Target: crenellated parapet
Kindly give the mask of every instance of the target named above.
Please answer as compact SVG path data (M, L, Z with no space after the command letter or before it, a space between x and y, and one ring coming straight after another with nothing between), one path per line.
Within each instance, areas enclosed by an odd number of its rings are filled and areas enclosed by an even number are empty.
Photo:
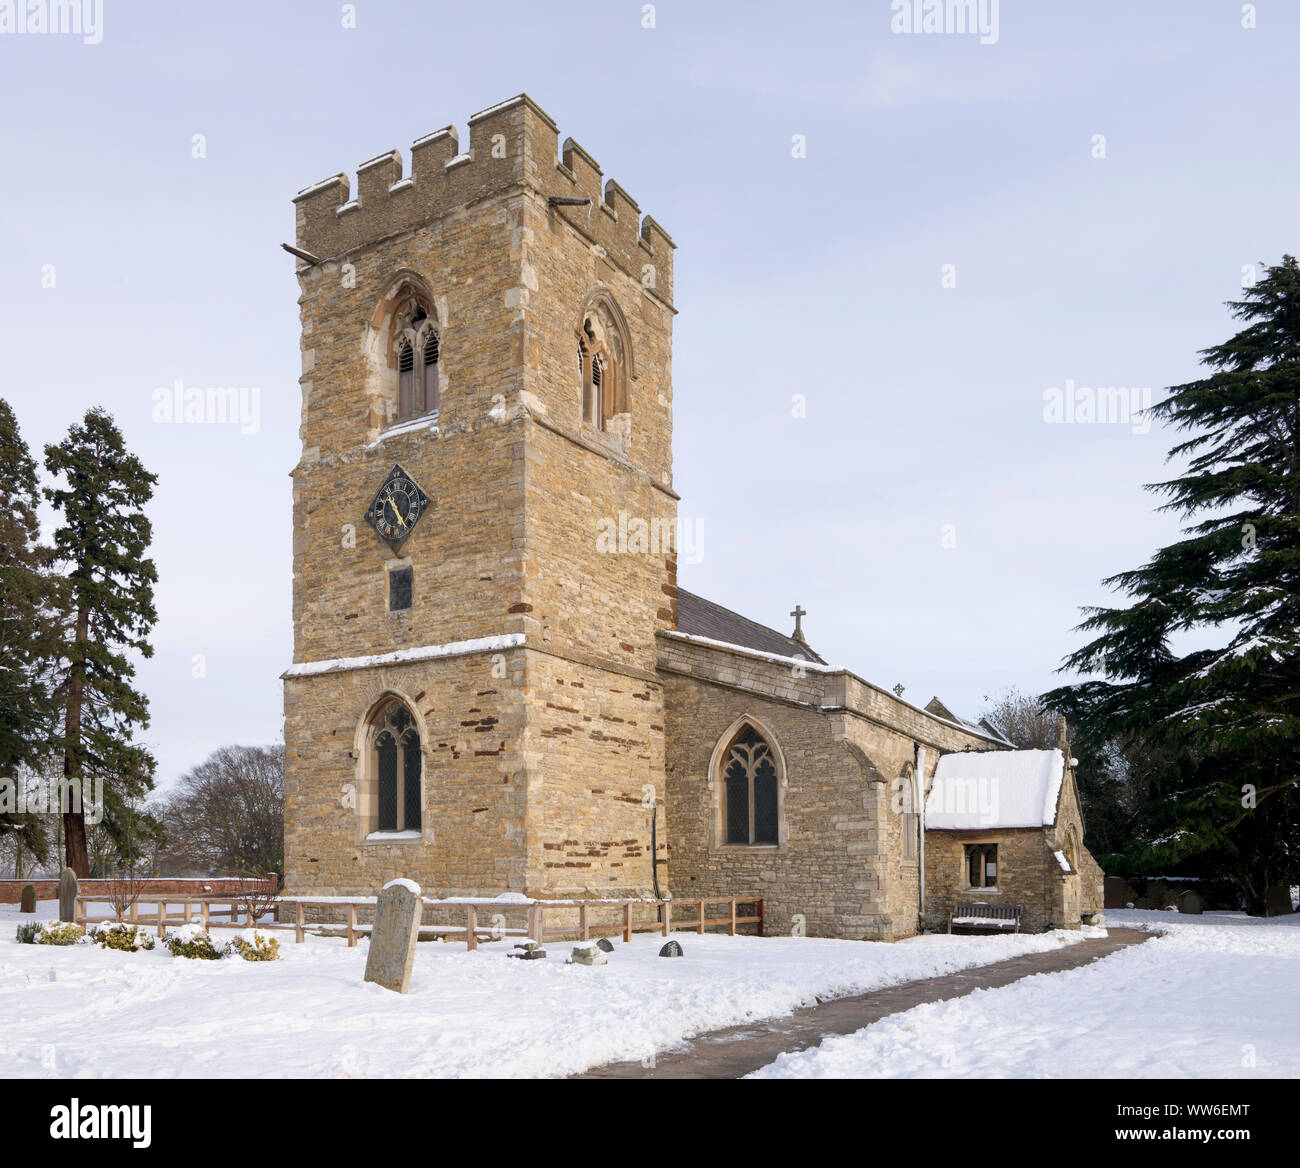
M355 195L347 175L340 173L304 189L295 198L297 247L323 259L336 259L357 248L418 228L485 199L517 189L534 191L546 203L546 214L562 218L662 301L672 302L672 238L612 179L603 182L599 164L570 137L560 153L557 125L525 94L477 113L469 121L469 148L462 149L456 128L449 126L418 139L410 149L410 174L404 174L402 152L393 149L361 164L357 171ZM554 200L587 199L585 205Z

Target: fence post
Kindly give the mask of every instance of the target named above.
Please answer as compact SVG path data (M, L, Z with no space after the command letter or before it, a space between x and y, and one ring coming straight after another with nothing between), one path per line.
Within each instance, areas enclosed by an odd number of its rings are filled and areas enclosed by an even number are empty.
M305 918L304 905L299 901L296 906L295 937L295 943L303 943L305 938L304 927Z
M466 907L467 939L467 950L477 950L477 905L471 904Z
M705 901L702 897L698 902L698 912L697 916L698 922L698 927L697 931L698 935L704 935L705 917Z
M762 899L757 900L757 914L758 918L757 927L757 935L761 937L764 936L764 903Z
M580 904L579 911L579 925L581 934L580 939L585 942L590 939L589 933L588 910L587 904L585 901Z
M159 939L165 937L165 930L167 915L167 901L162 901L158 904L157 927L157 935Z
M737 915L737 900L733 897L729 903L729 936L736 936L737 927L736 923Z
M632 937L632 906L630 902L625 902L624 907L624 916L623 939L625 943L630 941Z
M209 930L209 902L205 899L200 902L200 908L201 924L205 933Z
M356 935L357 915L357 907L354 903L347 906L348 911L347 932L347 941L348 947L355 947L357 939Z
M662 931L662 935L668 938L671 928L671 902L667 901L661 901Z

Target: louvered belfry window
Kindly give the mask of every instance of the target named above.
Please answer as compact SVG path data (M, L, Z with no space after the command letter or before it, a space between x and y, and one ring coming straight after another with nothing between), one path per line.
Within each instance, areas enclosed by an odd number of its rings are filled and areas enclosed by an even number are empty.
M398 394L398 406L399 418L411 418L415 414L414 373L414 351L410 343L404 343L399 351L398 370L399 389Z
M373 741L376 807L375 831L383 832L416 831L422 828L421 793L422 759L419 734L409 710L399 701L392 701L381 715Z
M436 332L430 332L425 342L423 352L423 398L422 407L424 411L431 411L438 408L439 400L439 364L440 342Z
M778 777L772 750L766 740L753 727L746 727L732 742L722 763L724 784L726 843L746 845L776 845L779 841Z

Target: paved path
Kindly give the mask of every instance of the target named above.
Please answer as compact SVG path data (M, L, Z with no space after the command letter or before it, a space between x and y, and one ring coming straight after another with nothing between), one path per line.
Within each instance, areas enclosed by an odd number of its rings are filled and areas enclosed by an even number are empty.
M1083 966L1128 946L1148 940L1151 935L1136 929L1109 927L1109 937L1086 940L1057 950L1025 955L939 977L908 982L857 996L838 999L798 1010L790 1016L731 1027L701 1035L677 1049L657 1055L655 1067L646 1069L640 1062L616 1062L597 1067L576 1078L739 1078L772 1062L779 1054L817 1046L825 1036L852 1033L883 1017L926 1003L960 997L979 989L1001 987L1033 974L1058 972Z

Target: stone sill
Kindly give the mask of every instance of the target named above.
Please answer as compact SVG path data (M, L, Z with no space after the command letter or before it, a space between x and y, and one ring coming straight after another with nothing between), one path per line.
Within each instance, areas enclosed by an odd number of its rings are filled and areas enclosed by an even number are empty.
M381 832L377 831L368 834L362 839L361 844L423 843L424 839L423 831Z

